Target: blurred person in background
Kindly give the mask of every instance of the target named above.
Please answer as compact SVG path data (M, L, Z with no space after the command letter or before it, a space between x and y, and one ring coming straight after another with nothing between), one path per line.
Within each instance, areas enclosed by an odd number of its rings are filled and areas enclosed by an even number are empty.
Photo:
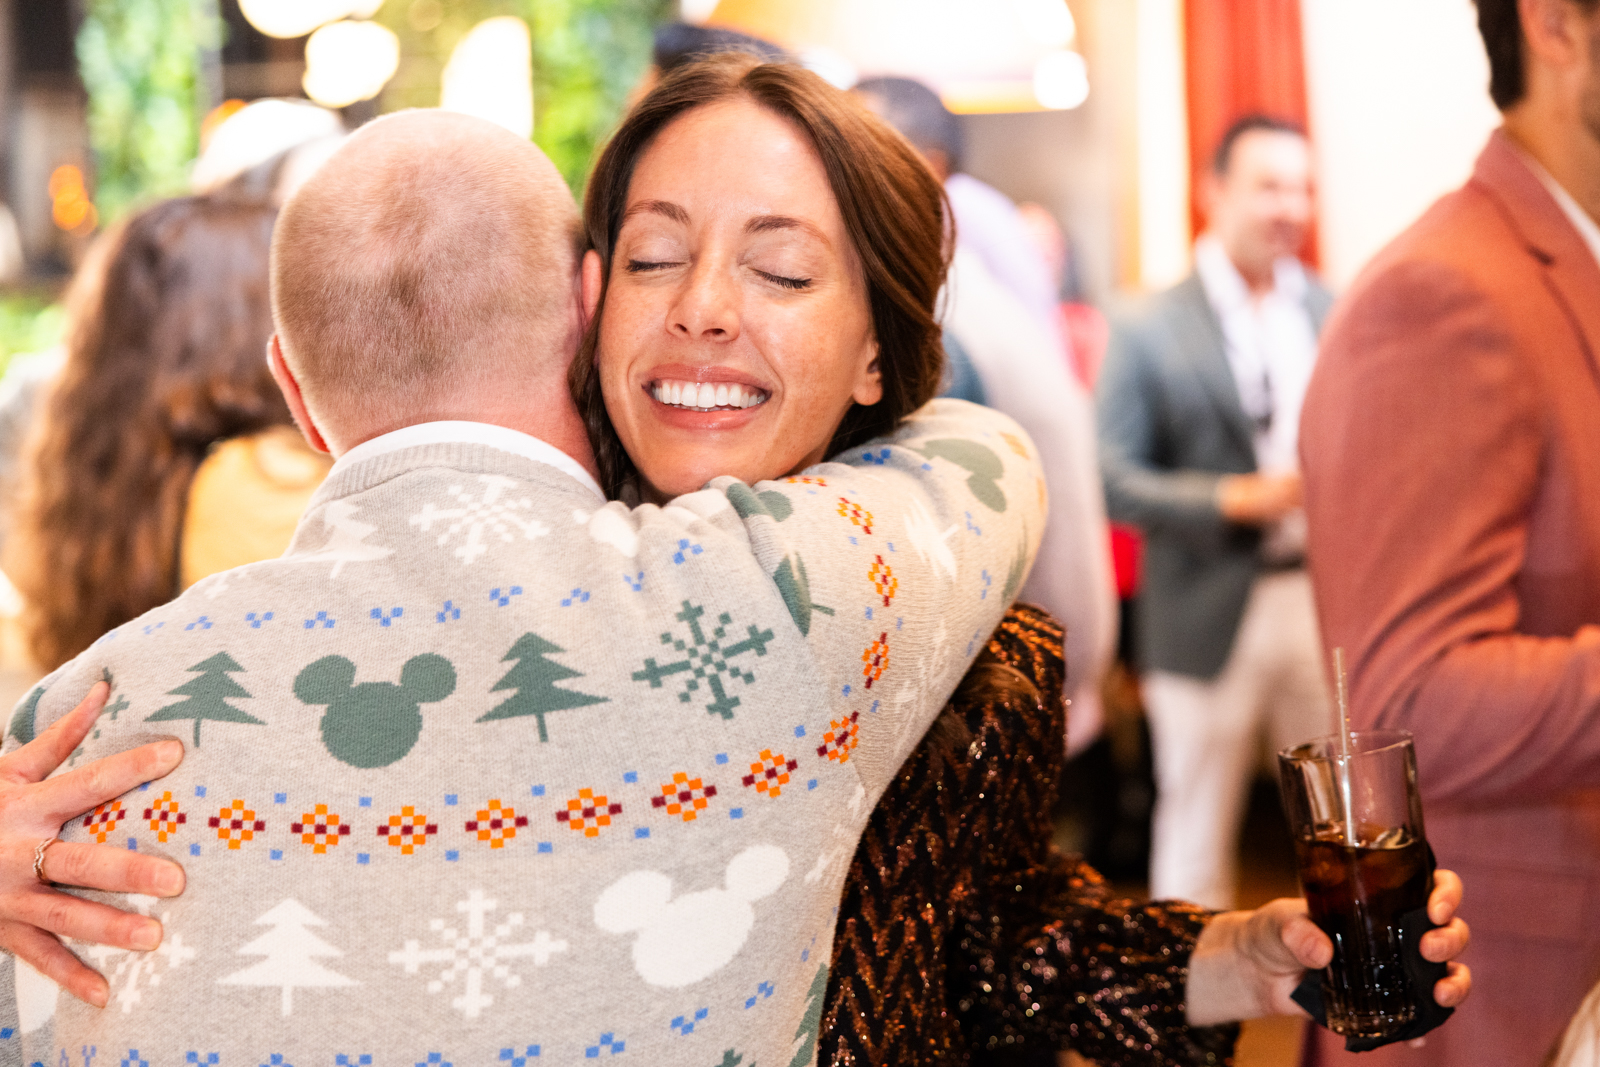
M211 530L212 536L184 558L184 586L216 570L278 555L287 544L287 528L279 520L261 528L250 508L237 509L238 500L251 498L256 486L273 498L289 494L278 509L304 506L319 479L306 480L326 465L307 448L298 434L278 428L251 439L228 444L205 461L196 476L197 527ZM222 119L206 136L204 149L191 174L192 191L244 202L280 205L341 144L346 132L339 114L306 101L267 99L248 104ZM24 469L24 448L37 419L68 358L61 345L12 358L0 380L0 539L9 531Z
M1147 547L1136 637L1157 782L1149 889L1156 898L1179 897L1223 909L1234 903L1236 844L1262 726L1279 749L1327 732L1329 708L1305 552L1304 520L1296 455L1299 410L1316 355L1316 336L1333 298L1296 258L1312 217L1310 151L1300 128L1266 117L1239 120L1222 138L1204 188L1209 228L1195 244L1195 272L1175 287L1152 298L1142 312L1115 322L1099 386L1101 460L1111 516L1140 527Z
M272 331L267 292L268 247L276 210L267 205L193 196L164 202L131 217L106 235L75 282L70 300L65 365L45 400L29 451L5 566L25 601L24 626L37 665L47 671L76 655L101 634L172 598L196 573L191 554L214 565L244 547L197 519L221 513L248 534L251 560L281 553L309 494L327 468L321 459L296 466L290 415L264 361L264 346ZM213 475L230 504L191 508L191 487L203 486L197 473L214 444L267 430L280 445L255 450L271 468L253 480L243 461Z
M989 405L1013 417L1032 437L1043 460L1049 499L1048 524L1035 566L1018 596L1044 607L1065 625L1069 750L1075 754L1096 738L1101 725L1100 682L1112 657L1117 623L1104 502L1097 468L1093 406L1088 393L1068 370L1056 322L1056 284L1017 211L1004 194L959 171L962 144L959 123L930 88L906 78L871 78L858 83L854 93L915 146L944 186L954 216L956 244L943 301L945 331L970 359Z
M1470 958L1483 998L1423 1049L1372 1053L1363 1064L1528 1067L1541 1063L1600 971L1600 381L1600 6L1595 0L1477 0L1478 21L1489 59L1490 94L1503 115L1464 187L1443 197L1367 266L1330 320L1319 365L1307 395L1302 436L1313 577L1325 640L1349 652L1351 713L1357 727L1412 730L1430 841L1442 861L1464 872L1481 916ZM1344 1063L1347 1056L1319 1034L1311 1063Z

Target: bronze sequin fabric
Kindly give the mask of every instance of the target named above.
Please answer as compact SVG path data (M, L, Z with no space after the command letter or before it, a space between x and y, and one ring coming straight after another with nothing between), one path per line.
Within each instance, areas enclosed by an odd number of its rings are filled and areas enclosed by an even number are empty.
M1051 1063L1056 1050L1071 1049L1105 1067L1230 1064L1238 1027L1190 1028L1183 1022L1188 956L1210 913L1193 905L1114 900L1097 871L1050 848L1051 818L1063 765L1062 630L1043 610L1019 604L1007 614L957 693L875 809L854 858L839 915L817 1063L845 1067L872 1065Z

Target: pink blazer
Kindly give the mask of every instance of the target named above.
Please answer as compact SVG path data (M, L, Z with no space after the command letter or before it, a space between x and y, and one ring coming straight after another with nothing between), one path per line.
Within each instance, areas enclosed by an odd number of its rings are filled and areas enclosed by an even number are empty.
M1311 1063L1537 1067L1600 973L1600 263L1508 138L1494 134L1465 187L1446 196L1374 259L1331 315L1302 417L1301 441L1310 528L1309 555L1325 643L1346 648L1356 724L1414 731L1428 832L1441 864L1459 871L1467 885L1463 914L1473 928L1474 996L1420 1048L1387 1049L1351 1060L1325 1034L1312 1037Z

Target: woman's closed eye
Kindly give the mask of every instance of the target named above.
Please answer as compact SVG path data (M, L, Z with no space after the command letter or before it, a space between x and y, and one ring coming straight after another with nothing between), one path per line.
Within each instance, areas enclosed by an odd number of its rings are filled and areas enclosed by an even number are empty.
M812 283L812 279L779 275L757 269L754 269L754 273L766 280L783 288L796 291L808 289Z

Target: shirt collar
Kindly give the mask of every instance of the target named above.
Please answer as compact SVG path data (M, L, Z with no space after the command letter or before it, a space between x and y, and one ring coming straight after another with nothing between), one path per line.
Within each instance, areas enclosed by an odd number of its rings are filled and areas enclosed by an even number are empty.
M1196 240L1194 252L1195 268L1209 300L1219 313L1237 310L1249 306L1251 299L1249 287L1216 236L1207 232ZM1284 256L1274 263L1274 294L1297 302L1305 297L1308 285L1304 267L1296 257Z
M1579 234L1595 259L1600 265L1600 225L1577 202L1557 180L1531 155L1517 146L1518 155L1544 186Z
M339 457L330 472L330 478L339 471L362 461L404 449L424 445L446 443L475 444L493 448L556 468L574 478L603 501L604 494L591 474L567 454L547 443L528 434L498 425L467 421L433 421L413 425L375 437L352 448Z

